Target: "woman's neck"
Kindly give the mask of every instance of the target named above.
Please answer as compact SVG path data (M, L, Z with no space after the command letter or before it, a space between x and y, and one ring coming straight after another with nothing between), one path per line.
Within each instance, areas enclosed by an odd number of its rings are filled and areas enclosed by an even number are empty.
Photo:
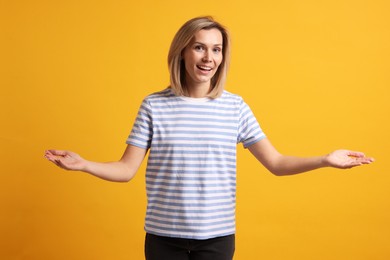
M210 84L199 84L197 85L191 85L187 87L188 96L194 98L203 98L207 96L208 93L209 95L210 89Z

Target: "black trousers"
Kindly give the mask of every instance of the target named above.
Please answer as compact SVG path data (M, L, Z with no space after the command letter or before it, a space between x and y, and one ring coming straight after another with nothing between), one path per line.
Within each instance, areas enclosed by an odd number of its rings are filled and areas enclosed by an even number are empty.
M203 240L176 238L158 236L146 233L145 242L145 254L146 260L232 260L235 249L235 235L226 236Z

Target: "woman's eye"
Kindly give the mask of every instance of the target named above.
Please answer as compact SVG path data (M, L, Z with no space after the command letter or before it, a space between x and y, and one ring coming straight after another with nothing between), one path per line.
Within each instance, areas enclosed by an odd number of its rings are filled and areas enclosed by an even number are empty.
M199 51L203 51L204 49L204 47L200 45L196 46L195 45L195 50Z
M215 48L213 51L216 53L220 53L221 51L221 49L219 48Z

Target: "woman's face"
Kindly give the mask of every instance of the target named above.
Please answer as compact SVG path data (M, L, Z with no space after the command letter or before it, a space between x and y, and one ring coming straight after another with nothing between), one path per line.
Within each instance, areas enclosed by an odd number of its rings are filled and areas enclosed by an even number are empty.
M183 56L186 72L186 83L187 87L204 87L209 90L211 81L223 59L222 51L223 45L223 40L221 32L217 29L213 28L208 30L201 30L196 33L187 47L184 49Z

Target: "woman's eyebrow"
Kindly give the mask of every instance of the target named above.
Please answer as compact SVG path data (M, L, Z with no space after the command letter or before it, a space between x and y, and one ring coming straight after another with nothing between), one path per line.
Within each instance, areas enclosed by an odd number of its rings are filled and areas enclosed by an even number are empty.
M195 41L193 44L197 44L204 45L206 46L207 44L200 42ZM213 46L223 46L223 44L221 43L216 43L218 44L213 44Z

